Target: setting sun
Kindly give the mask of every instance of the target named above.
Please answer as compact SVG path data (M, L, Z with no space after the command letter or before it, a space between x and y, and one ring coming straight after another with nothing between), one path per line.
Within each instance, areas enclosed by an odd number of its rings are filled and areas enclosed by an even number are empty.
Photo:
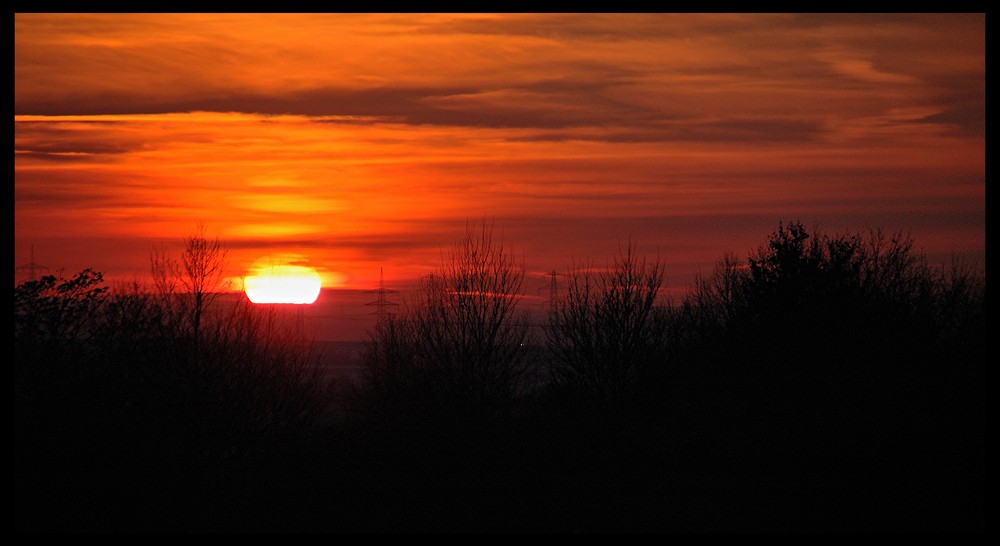
M260 268L255 275L248 275L245 280L244 287L248 299L255 304L313 304L318 297L321 286L321 279L316 270L310 267L290 265L278 265Z

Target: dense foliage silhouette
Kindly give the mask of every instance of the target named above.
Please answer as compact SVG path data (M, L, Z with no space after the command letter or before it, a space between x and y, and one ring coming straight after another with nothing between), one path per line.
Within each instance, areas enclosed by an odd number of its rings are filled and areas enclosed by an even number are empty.
M728 253L676 304L659 296L665 279L663 261L643 259L629 244L607 268L571 268L566 293L535 340L518 305L523 272L489 226L468 230L402 313L383 319L370 333L359 365L362 382L353 386L323 379L321 357L270 307L219 298L204 281L225 259L224 249L200 232L188 240L181 261L153 254L154 289L137 283L109 289L98 272L85 270L70 278L48 276L15 286L15 495L17 531L512 532L982 532L985 527L985 277L980 269L957 262L939 267L915 252L910 237L873 231L832 235L784 221L746 259Z

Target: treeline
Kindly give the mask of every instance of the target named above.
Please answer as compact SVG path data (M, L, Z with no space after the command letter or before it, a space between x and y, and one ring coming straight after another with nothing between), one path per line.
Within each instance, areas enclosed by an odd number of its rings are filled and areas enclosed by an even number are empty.
M861 234L809 234L800 223L783 224L745 260L728 255L677 305L658 299L664 283L664 264L641 257L630 245L606 268L580 267L569 272L564 293L549 315L542 339L528 339L528 317L515 309L522 277L508 250L492 241L490 230L471 233L456 248L451 262L422 291L423 299L405 313L381 323L372 335L365 355L366 377L359 399L370 404L364 414L374 422L400 419L439 423L421 411L464 420L508 415L528 398L575 419L614 420L615 429L651 414L676 418L667 408L682 403L694 408L727 393L704 410L717 413L725 407L733 419L746 420L744 432L792 438L800 444L899 442L954 435L954 442L967 441L982 423L955 420L955 406L980 400L985 328L985 280L979 271L956 262L945 268L935 266L913 251L911 239L874 230ZM525 393L523 377L528 369L543 370L543 387ZM541 353L527 350L541 344Z
M185 240L185 248L179 260L159 250L150 255L152 286L137 281L112 289L105 285L102 274L88 269L68 278L51 275L18 284L14 291L16 498L18 528L33 531L143 531L211 527L220 502L237 502L219 490L219 478L244 462L316 436L319 424L330 413L331 390L322 380L316 356L304 350L293 332L281 328L273 308L255 306L244 298L234 305L220 305L218 287L225 258L224 247L199 232Z
M532 338L529 315L518 307L524 271L489 226L471 227L402 313L390 315L369 333L358 385L328 384L321 378L319 356L275 327L271 312L247 302L231 307L212 306L210 288L226 254L200 233L188 239L180 262L158 253L151 259L155 290L106 288L100 273L87 270L70 279L49 276L15 286L16 423L18 527L29 531L62 530L459 531L672 531L983 530L985 279L983 271L957 262L940 268L915 252L909 237L877 231L831 235L784 223L744 259L728 254L679 302L664 301L665 265L625 245L611 265L573 267L540 335Z

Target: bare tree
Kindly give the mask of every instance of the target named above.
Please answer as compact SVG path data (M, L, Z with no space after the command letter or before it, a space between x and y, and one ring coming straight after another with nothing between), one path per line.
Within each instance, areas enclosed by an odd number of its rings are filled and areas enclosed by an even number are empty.
M210 240L206 237L204 226L199 224L194 234L184 239L184 251L179 262L160 250L155 250L150 254L151 270L155 286L173 326L181 328L190 333L196 342L200 339L204 315L211 304L227 287L223 281L223 277L228 251L223 247L218 238Z
M724 327L731 324L746 305L742 294L748 281L749 271L745 260L740 260L735 253L725 253L715 266L711 274L706 277L699 273L695 280L695 290L687 299L686 308L696 315L695 318L699 327Z
M464 388L490 390L490 397L514 390L524 370L524 344L528 327L527 320L515 315L516 303L520 300L524 271L516 264L512 252L501 243L494 243L491 226L483 225L478 234L469 227L464 239L455 245L450 257L436 276L424 286L422 303L414 317L423 342L424 357L446 368Z
M665 340L667 318L654 307L664 279L662 265L658 259L650 262L638 256L633 245L629 244L616 258L612 267L594 272L591 268L578 268L569 274L566 295L557 305L545 330L551 355L551 373L554 386L571 388L597 404L616 404L623 401L640 372L656 360Z
M527 368L526 345L529 323L527 314L517 312L524 272L503 242L494 240L492 226L485 224L478 230L468 225L465 237L456 244L437 273L422 283L415 302L411 302L404 316L382 325L374 332L367 351L368 377L384 391L390 384L404 389L433 382L429 387L440 395L493 415L507 407L521 385Z

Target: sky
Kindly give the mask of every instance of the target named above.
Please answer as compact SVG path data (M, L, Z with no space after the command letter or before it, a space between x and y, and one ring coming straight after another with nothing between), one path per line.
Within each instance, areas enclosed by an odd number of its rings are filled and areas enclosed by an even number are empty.
M911 234L916 248L936 264L958 256L985 263L985 14L445 14L53 14L17 14L14 18L14 282L25 280L33 263L69 276L87 267L98 271L112 284L145 278L153 249L180 254L183 239L201 229L227 247L227 276L237 281L259 260L314 266L328 288L374 289L382 272L387 286L402 286L433 272L467 226L487 222L525 265L525 292L544 290L547 271L566 272L580 263L605 264L626 244L664 264L667 289L680 294L728 252L744 258L783 222L796 221L832 234L874 229Z

